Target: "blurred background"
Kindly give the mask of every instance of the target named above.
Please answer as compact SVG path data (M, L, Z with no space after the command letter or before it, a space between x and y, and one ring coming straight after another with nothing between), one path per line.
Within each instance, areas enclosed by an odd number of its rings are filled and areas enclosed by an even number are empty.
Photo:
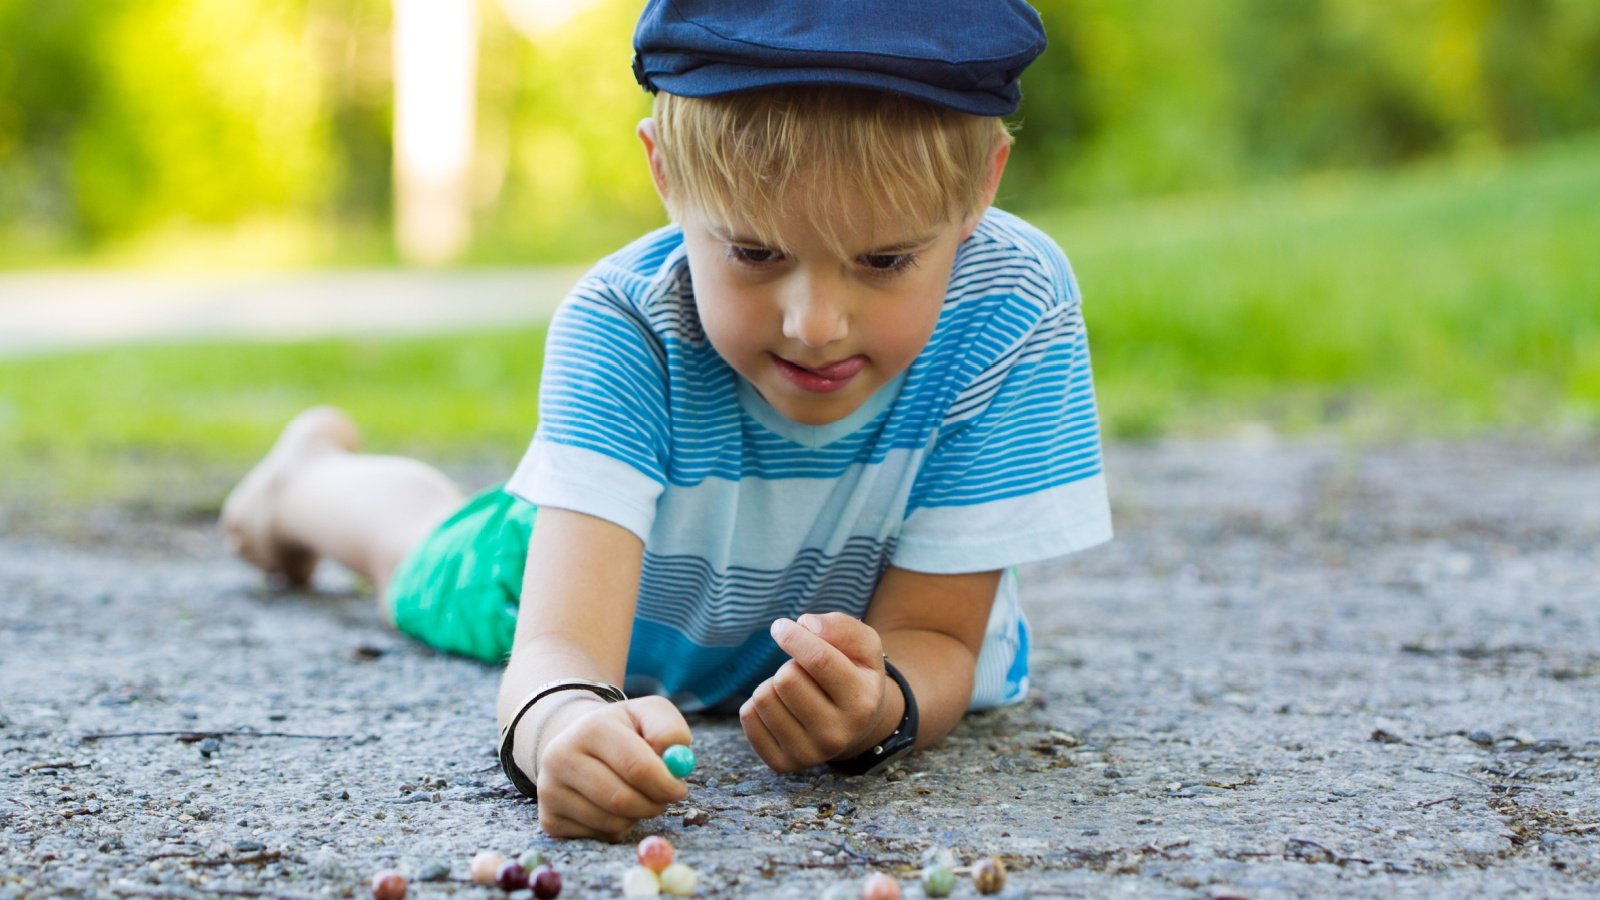
M533 432L543 317L582 266L664 220L632 133L649 104L629 72L634 0L0 0L0 493L142 500L177 493L204 510L297 409L335 401L354 412L375 448L508 468ZM1037 0L1052 44L1025 76L1017 146L999 202L1053 233L1072 259L1083 288L1107 437L1127 440L1237 432L1399 439L1509 433L1564 438L1594 435L1600 416L1600 4L1590 0L1207 0L1185 3Z

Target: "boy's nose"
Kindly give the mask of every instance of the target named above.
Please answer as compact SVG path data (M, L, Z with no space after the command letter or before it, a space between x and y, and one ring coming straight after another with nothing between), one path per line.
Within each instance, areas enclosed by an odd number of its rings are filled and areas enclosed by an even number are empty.
M835 292L812 282L792 295L784 310L783 331L785 337L812 348L820 348L845 337L848 327L845 305Z

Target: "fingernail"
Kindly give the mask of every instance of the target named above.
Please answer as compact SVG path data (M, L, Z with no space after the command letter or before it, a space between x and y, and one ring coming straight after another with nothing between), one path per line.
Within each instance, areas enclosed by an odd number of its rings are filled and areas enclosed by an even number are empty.
M774 639L778 639L787 625L788 620L784 618L779 618L772 623L769 630Z
M807 614L800 617L798 621L802 625L807 629L817 634L821 634L824 625L819 617L811 614Z

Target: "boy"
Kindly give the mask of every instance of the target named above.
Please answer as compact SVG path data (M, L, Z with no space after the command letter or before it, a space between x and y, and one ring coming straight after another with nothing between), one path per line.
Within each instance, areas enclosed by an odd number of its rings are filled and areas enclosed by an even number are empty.
M1094 545L1110 535L1086 342L1074 281L1059 248L1021 220L990 208L1010 151L1002 116L1017 107L1017 75L1044 47L1038 16L1021 0L984 4L980 21L960 2L831 0L731 7L713 0L650 0L635 33L635 75L657 98L638 131L655 184L674 222L601 261L564 302L550 328L535 439L507 486L466 503L444 477L415 461L355 454L354 426L326 407L302 414L226 503L222 523L242 556L302 583L319 555L331 556L372 579L393 624L436 647L497 662L510 652L498 702L503 767L521 791L538 797L540 825L551 835L616 839L688 792L661 764L661 751L692 736L681 711L737 711L755 753L780 773L826 763L853 774L943 738L965 711L1018 701L1027 691L1027 637L1011 567Z

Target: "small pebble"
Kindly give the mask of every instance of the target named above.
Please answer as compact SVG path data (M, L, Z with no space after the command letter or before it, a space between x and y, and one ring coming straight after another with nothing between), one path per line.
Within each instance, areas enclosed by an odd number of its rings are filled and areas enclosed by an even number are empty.
M687 827L695 827L704 826L708 824L710 820L710 816L708 812L704 810L696 808L690 808L683 813L682 824Z
M442 863L434 862L423 867L416 879L421 882L432 882L447 879L450 873L450 867Z
M475 883L483 885L494 885L500 869L505 861L502 855L493 851L480 851L471 859L470 872L471 880Z
M861 897L865 900L899 900L901 893L899 882L891 876L883 873L874 873L866 878L862 886Z
M674 862L665 867L659 876L660 889L666 894L676 896L689 896L693 894L697 886L698 876L695 870L686 864L679 862Z
M694 770L696 761L693 751L687 746L679 744L671 746L663 753L663 759L669 771L676 778L683 779Z
M1490 732L1480 729L1471 732L1467 735L1467 739L1472 742L1481 746L1491 746L1496 742L1494 737Z
M214 737L207 737L199 742L198 749L201 756L205 758L209 758L221 751L221 744L220 740Z
M507 861L498 869L495 880L496 886L508 892L526 889L529 885L529 871L518 862L514 861Z
M530 886L535 897L541 900L551 900L560 894L562 887L562 880L560 874L555 869L548 865L541 865L533 871L530 880Z
M923 871L923 891L930 898L941 898L949 896L954 889L956 879L952 870L944 865L937 864L926 867Z
M635 865L625 872L622 879L622 892L625 897L639 897L660 895L660 882L656 873L641 865Z
M374 900L403 900L407 894L407 881L400 873L390 870L377 872L373 877L371 883L371 892Z
M637 857L640 864L654 872L659 874L671 864L674 856L674 847L668 839L659 835L651 835L642 840L637 847Z
M972 868L972 878L975 886L979 893L984 895L999 893L1005 886L1005 872L1002 863L996 858L991 857L976 861Z

